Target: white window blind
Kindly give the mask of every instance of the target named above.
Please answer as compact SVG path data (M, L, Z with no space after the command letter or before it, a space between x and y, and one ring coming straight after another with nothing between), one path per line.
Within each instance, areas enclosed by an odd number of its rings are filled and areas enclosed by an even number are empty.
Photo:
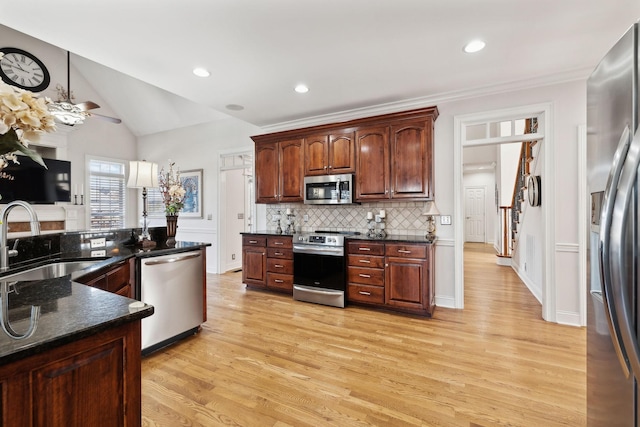
M89 196L90 216L90 229L115 229L124 228L125 222L125 196L126 192L125 171L126 171L124 162L91 159L89 164L90 176L90 192Z
M158 187L152 188L147 188L147 212L148 216L157 217L163 217L165 214L165 208L163 200L162 195Z

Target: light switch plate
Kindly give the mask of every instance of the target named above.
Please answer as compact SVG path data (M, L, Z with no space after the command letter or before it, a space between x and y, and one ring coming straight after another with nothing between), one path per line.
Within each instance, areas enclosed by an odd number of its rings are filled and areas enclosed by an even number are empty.
M451 225L451 216L449 215L442 215L441 218L441 225Z

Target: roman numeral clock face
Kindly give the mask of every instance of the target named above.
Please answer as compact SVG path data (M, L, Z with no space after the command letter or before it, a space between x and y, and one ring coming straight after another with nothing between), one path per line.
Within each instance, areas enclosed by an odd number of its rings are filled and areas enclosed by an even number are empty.
M0 60L0 77L5 83L34 92L41 92L49 86L50 80L49 72L43 63L33 55L23 50L15 48L0 48L0 52L5 54Z

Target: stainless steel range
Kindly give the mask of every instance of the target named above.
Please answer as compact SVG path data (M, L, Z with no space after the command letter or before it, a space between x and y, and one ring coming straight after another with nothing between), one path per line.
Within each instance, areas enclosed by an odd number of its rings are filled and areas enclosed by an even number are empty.
M323 232L295 234L293 235L294 274L293 299L303 301L343 308L345 304L346 278L346 269L344 239L344 235Z

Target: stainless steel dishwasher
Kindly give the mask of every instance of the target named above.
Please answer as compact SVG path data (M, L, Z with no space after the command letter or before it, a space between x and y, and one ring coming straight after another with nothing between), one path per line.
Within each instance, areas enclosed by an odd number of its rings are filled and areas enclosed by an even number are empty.
M203 321L203 314L204 295L203 258L200 251L192 251L168 255L140 258L140 300L154 306L154 314L142 320L142 353L147 354L197 332Z

